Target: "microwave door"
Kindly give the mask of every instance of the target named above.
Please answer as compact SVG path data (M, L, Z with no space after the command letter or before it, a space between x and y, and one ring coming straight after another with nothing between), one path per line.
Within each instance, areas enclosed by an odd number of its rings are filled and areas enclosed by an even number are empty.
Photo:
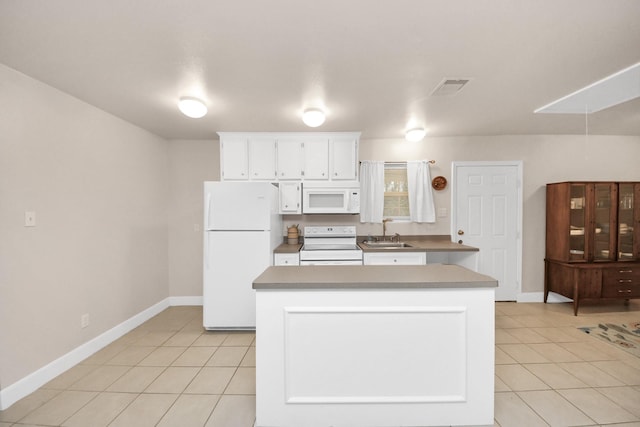
M307 213L343 213L346 209L345 193L340 191L327 191L317 190L315 191L308 191L306 194L306 198L303 209Z

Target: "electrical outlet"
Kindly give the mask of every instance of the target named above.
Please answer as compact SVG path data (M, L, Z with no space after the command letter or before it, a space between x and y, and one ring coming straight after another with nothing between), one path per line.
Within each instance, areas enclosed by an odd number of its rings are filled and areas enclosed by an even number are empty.
M24 225L26 227L35 227L36 225L36 215L34 211L27 211L25 212Z
M88 313L81 315L81 328L85 328L89 326L90 318L89 320L89 315Z

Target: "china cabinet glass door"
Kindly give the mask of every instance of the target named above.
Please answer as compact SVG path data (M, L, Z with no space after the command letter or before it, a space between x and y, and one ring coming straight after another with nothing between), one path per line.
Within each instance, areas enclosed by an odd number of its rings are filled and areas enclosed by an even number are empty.
M595 184L594 194L595 192L594 231L594 248L593 257L594 261L607 261L615 259L615 254L613 250L614 244L615 230L610 229L615 226L615 219L614 215L615 211L613 208L615 201L615 186L607 183Z
M585 244L586 208L585 204L586 198L586 184L571 184L570 193L570 243L569 247L570 259L574 261L586 260L585 253Z
M634 213L634 184L628 183L619 183L618 200L618 260L622 261L635 259L634 248L634 222L635 218Z

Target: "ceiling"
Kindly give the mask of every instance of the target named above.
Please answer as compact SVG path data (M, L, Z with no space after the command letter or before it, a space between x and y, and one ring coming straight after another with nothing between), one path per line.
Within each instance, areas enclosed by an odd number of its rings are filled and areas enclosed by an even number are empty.
M362 138L401 138L408 127L425 126L433 136L528 134L585 134L587 122L589 134L640 135L640 98L588 115L533 114L535 109L640 61L640 0L235 0L0 0L0 62L167 139L214 139L217 131L310 131L300 119L303 108L320 106L327 111L327 121L317 131L362 131ZM180 96L199 96L209 105L209 114L201 119L190 119L179 113L176 104ZM455 96L431 96L432 91L445 78L470 78L470 82Z

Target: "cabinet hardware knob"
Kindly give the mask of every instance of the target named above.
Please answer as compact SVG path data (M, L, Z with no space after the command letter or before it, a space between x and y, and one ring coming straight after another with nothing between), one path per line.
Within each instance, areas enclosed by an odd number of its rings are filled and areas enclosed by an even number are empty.
M464 231L460 229L461 230L458 230L457 234L460 235L464 235Z

